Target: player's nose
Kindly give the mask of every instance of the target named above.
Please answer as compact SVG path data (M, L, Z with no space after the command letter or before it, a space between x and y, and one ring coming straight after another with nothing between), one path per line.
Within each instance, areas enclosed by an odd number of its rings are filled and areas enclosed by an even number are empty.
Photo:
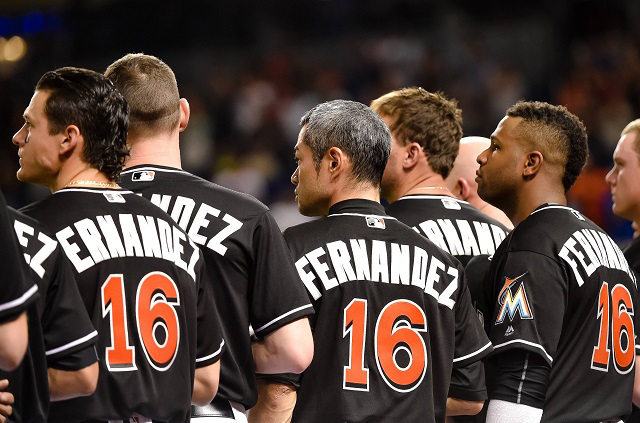
M605 178L605 182L609 185L611 186L612 185L615 183L614 171L615 167L608 172Z
M26 138L26 124L25 124L14 135L12 138L12 143L17 146L21 146L24 142Z
M291 176L291 180L292 184L297 185L298 183L298 178L299 168L296 168L296 169Z

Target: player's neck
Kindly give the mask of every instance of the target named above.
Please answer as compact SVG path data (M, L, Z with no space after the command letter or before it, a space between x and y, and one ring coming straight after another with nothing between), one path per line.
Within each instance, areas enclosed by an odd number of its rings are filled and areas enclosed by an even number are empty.
M516 205L511 213L507 210L503 210L507 216L513 223L516 226L530 215L536 209L542 205L549 203L564 205L568 205L563 186L540 186L531 184L529 185L524 185L522 190L519 193Z
M131 148L130 155L126 163L125 168L129 168L134 166L147 164L171 167L181 169L181 159L179 145L178 141L171 140L170 137L155 136L153 137L137 137L133 139L129 138L128 142Z
M117 186L109 186L114 183L106 174L94 168L83 162L81 166L64 166L60 171L55 180L49 187L52 192L55 192L68 186L81 187L101 187L114 188Z
M490 217L496 220L504 225L509 229L513 229L513 224L505 214L499 209L482 200L477 194L475 197L467 199L470 204L481 212Z
M356 186L346 186L340 189L334 191L329 203L329 208L339 202L351 199L364 199L374 201L380 203L380 191L378 187L368 186L364 186L361 184Z
M399 196L395 199L414 194L433 195L441 195L454 197L453 193L448 188L444 180L441 175L434 173L425 173L409 180L407 184L402 189Z

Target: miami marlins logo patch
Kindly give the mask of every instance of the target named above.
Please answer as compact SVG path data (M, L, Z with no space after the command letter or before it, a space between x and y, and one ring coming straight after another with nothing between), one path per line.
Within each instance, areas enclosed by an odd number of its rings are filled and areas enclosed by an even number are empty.
M495 324L496 325L503 323L503 322L507 316L510 322L515 318L516 314L519 314L521 319L528 320L533 319L533 313L528 301L525 285L522 280L514 294L513 290L521 277L526 276L527 272L515 278L505 277L505 283L498 296L498 300L499 310Z

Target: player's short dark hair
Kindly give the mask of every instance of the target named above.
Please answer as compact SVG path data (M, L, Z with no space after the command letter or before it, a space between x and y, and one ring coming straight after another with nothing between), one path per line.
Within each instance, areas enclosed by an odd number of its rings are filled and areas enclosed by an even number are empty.
M87 69L68 67L64 67L44 74L36 85L37 90L50 92L44 111L48 121L49 133L53 135L63 132L68 125L77 125L84 139L84 147L82 153L82 159L93 167L106 174L111 180L115 180L121 171L129 154L129 149L126 142L129 109L126 101L109 80L101 74Z
M180 118L179 107L180 98L175 74L168 65L156 57L139 53L127 55L116 61L107 68L105 74L122 94L128 102L130 109L130 121L129 130L131 135L151 135L173 130L177 127Z
M463 136L462 125L462 111L458 108L456 99L447 99L442 92L431 93L420 87L411 87L390 92L371 102L371 108L379 114L388 116L394 119L390 129L398 141L403 145L416 141L422 148L432 169L444 178L448 177L458 153L460 140Z
M579 118L570 112L563 106L557 106L542 102L535 101L531 102L520 101L507 110L507 116L524 119L518 126L518 136L531 147L541 150L546 161L558 165L563 166L564 170L562 181L565 191L568 191L578 178L586 162L589 153L586 128Z
M356 102L343 100L334 100L317 105L306 113L300 121L301 128L306 126L302 141L311 149L316 169L319 170L321 161L326 152L332 147L337 147L344 151L351 160L353 179L358 182L368 182L379 188L382 176L391 151L391 136L389 130L377 114L364 104Z

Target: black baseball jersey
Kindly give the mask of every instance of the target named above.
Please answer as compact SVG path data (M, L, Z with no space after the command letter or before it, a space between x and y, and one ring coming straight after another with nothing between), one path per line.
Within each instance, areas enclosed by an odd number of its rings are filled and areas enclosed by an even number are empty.
M12 227L11 220L8 215L6 202L0 190L0 255L3 259L0 262L0 279L2 282L2 290L0 290L0 324L13 320L29 307L30 304L36 301L38 287L34 280L28 277L26 267L20 253L15 233Z
M316 312L312 319L315 349L314 360L303 374L293 417L295 422L374 421L397 419L403 422L443 422L445 417L446 401L452 366L465 366L480 359L491 351L491 346L474 312L460 262L405 225L386 215L380 203L356 199L340 202L331 207L328 217L286 229L285 236L301 280L308 292Z
M387 214L396 218L431 240L435 244L461 261L465 266L472 257L482 254L493 254L508 232L507 228L499 222L476 209L467 202L454 197L437 195L407 195L390 204L386 209Z
M254 365L250 342L249 329L250 324L257 336L261 338L289 323L312 313L313 309L304 290L297 282L297 276L280 230L267 207L252 197L217 185L179 169L147 165L133 167L121 173L121 185L141 194L170 215L201 248L208 272L217 275L213 287L222 322L222 328L227 350L221 362L221 378L217 396L243 404L248 409L257 402L257 390Z
M7 420L11 422L46 422L49 408L48 367L69 371L79 370L97 361L94 345L97 339L97 333L90 320L79 293L71 268L54 236L42 227L40 223L9 207L9 214L25 259L29 267L29 273L38 286L39 296L37 303L28 309L29 325L29 346L24 360L16 370L11 372L0 372L0 379L9 379L8 391L14 394L15 400L12 413Z
M632 270L635 271L636 278L640 277L640 237L639 237L632 240L623 250L623 252L628 263ZM632 415L625 419L625 423L640 423L640 409L633 404L633 410ZM639 328L636 333L636 337L638 336L638 332L640 332ZM640 354L639 349L635 353Z
M546 203L539 207L510 233L493 257L489 268L488 298L494 303L492 316L487 324L496 355L515 347L541 355L552 368L542 415L542 422L595 422L616 420L631 411L631 400L634 378L635 339L634 330L637 326L638 298L636 279L618 246L599 228L580 213L568 207Z
M55 234L72 266L82 299L94 326L98 331L97 351L100 364L100 373L96 391L92 396L51 403L50 421L117 420L129 418L135 413L156 420L168 422L188 421L195 368L212 364L219 359L223 346L215 305L207 283L200 251L170 217L144 199L129 191L64 188L45 199L22 209L25 213L39 220Z

